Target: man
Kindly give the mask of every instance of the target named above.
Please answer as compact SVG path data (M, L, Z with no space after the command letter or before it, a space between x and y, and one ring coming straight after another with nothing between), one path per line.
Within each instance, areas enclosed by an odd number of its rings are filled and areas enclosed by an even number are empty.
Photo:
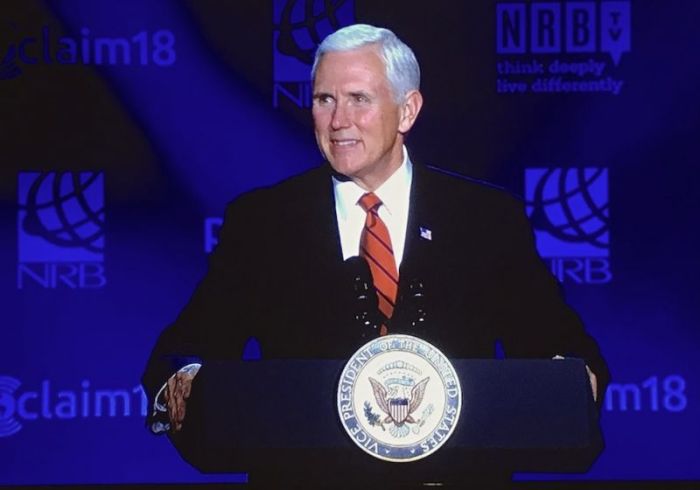
M359 254L367 259L377 291L378 306L384 318L379 333L411 333L412 306L409 292L413 284L421 284L427 326L422 336L452 358L493 357L495 343L500 341L507 356L546 358L569 355L586 359L594 393L599 400L609 377L595 342L586 334L577 316L562 301L557 284L537 256L528 223L518 202L504 192L412 163L403 144L424 103L419 89L420 71L413 52L389 30L354 24L327 37L319 47L313 67L313 115L316 139L327 164L273 187L243 195L228 207L218 246L211 257L208 272L179 318L159 337L143 381L155 405L150 427L155 431L178 431L186 421L186 402L199 366L209 360L239 358L245 341L251 336L259 338L265 358L346 358L365 341L353 315L350 278L344 260Z

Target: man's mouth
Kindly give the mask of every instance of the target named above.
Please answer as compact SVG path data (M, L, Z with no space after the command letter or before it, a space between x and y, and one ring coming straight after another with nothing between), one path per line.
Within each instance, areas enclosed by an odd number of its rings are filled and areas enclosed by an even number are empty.
M331 139L331 143L334 147L343 148L349 148L359 144L360 141L355 139Z

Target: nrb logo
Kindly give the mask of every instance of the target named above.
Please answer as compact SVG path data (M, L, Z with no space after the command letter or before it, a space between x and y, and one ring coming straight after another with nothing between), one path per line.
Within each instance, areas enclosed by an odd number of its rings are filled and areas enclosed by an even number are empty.
M568 280L578 283L605 283L610 281L609 247L610 243L609 223L608 172L605 168L531 168L525 170L525 183L526 209L534 227L538 251L542 257L551 260L552 270L560 281Z
M105 236L104 183L104 174L100 172L21 172L18 177L18 288L23 288L27 282L33 282L45 288L64 286L72 288L99 288L106 284L103 265Z
M88 380L81 381L79 389L66 389L55 391L50 380L43 380L38 390L18 390L22 383L13 377L0 375L0 438L12 436L21 430L24 425L19 421L28 421L58 419L70 419L94 417L103 417L107 418L137 416L145 417L147 412L147 398L140 384L129 389L108 390L104 389L94 390Z
M273 106L278 107L281 94L294 105L301 108L311 107L312 98L310 80L310 73L316 48L325 37L340 28L354 23L354 0L274 0L273 7L274 24L273 39Z
M501 54L548 53L593 53L597 51L608 52L617 66L623 53L630 50L631 25L630 4L629 0L622 1L603 1L598 4L593 1L549 2L535 2L527 4L523 2L505 3L497 3L497 52Z
M505 2L496 4L496 14L497 92L503 94L542 93L603 93L619 95L624 85L624 80L615 77L615 71L624 54L631 51L631 6L629 0L605 1L567 1Z

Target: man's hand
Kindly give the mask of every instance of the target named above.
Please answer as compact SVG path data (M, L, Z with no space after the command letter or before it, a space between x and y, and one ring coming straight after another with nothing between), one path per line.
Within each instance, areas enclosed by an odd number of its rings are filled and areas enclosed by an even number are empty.
M183 421L186 413L186 400L190 397L192 383L196 373L178 372L168 380L164 395L166 401L170 423L170 430L172 434L181 430Z
M588 366L586 365L585 367L589 377L591 388L592 388L594 401L598 402L597 401L598 386L597 385L597 379L596 375L592 372Z
M597 402L598 391L597 380L596 376L590 369L586 364L585 368L588 375L590 384L592 391L594 402ZM552 358L554 360L564 359L564 356L557 355Z

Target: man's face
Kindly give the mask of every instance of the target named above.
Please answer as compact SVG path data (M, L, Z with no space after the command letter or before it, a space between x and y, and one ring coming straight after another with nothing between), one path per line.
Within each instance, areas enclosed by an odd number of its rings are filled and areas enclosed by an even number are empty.
M313 115L316 139L321 150L335 171L347 176L367 190L374 190L386 180L402 163L403 134L412 126L413 119L408 123L405 116L406 108L398 104L394 100L383 62L373 45L354 50L343 52L331 52L323 55L318 63L314 85Z

